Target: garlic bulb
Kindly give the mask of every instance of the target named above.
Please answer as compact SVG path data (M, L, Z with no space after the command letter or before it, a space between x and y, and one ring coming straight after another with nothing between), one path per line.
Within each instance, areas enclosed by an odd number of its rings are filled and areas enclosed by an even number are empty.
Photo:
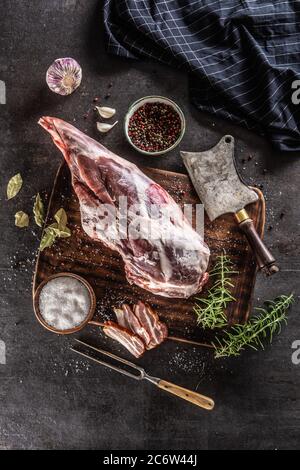
M114 116L116 112L116 110L112 108L108 107L102 107L96 106L96 108L99 114L102 118L108 119Z
M118 122L119 121L114 122L116 123L110 124L105 123L97 122L97 127L98 131L102 133L106 133L112 129Z
M50 89L54 92L61 95L68 95L75 91L76 88L80 85L82 77L82 70L78 62L71 58L59 58L54 61L47 71L46 76L46 81Z

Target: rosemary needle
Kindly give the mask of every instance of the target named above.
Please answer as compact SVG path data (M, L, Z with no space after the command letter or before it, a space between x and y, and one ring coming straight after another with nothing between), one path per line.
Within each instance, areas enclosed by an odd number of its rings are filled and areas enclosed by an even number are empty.
M212 287L208 292L207 298L197 298L198 303L195 305L194 310L197 316L198 325L205 329L224 328L228 324L225 310L228 304L233 301L236 300L232 294L231 291L234 285L231 281L231 276L238 273L233 270L233 264L227 255L222 253L218 258L210 274L210 277L216 279Z
M293 293L289 295L282 295L273 301L266 302L267 308L256 308L257 314L252 317L247 323L233 326L226 330L222 338L217 338L212 345L215 349L215 358L238 356L245 347L249 347L256 350L260 347L264 348L263 341L268 337L271 344L274 333L280 333L282 324L287 322L286 312L294 300ZM194 310L197 316L197 323L203 328L215 329L216 328L223 329L228 326L227 318L225 313L228 303L236 300L231 292L234 285L231 281L231 276L238 273L233 268L233 264L225 254L220 254L210 275L215 281L208 293L207 298L198 298Z
M287 295L282 295L274 301L268 301L266 309L262 308L255 309L260 313L254 316L245 324L232 326L229 331L226 331L223 339L216 339L217 343L213 344L215 348L215 358L234 356L238 356L243 349L247 346L256 350L260 347L264 349L263 340L268 337L271 344L274 333L280 333L282 323L286 323L287 319L286 314L287 310L294 301L294 294Z

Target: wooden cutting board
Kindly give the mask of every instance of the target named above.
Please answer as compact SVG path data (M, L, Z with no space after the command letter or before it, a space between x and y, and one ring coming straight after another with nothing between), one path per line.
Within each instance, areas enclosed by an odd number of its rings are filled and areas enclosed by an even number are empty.
M172 334L190 339L202 341L204 337L203 332L197 325L193 307L196 301L195 296L187 300L166 298L152 294L127 282L125 277L122 259L117 253L110 250L100 243L88 237L81 228L80 219L79 204L71 185L70 171L64 162L57 173L49 203L45 225L53 223L53 216L60 207L64 207L68 215L68 225L72 232L72 237L64 239L59 239L51 248L47 248L39 254L36 265L33 287L33 294L41 281L53 274L60 272L71 272L82 276L88 280L94 289L97 297L97 304L95 319L100 320L114 318L112 308L125 302L134 304L138 299L148 302L156 309L160 316L167 324ZM234 277L235 286L233 294L237 300L229 305L227 311L228 318L235 322L242 322L246 320L251 310L251 306L256 274L256 269L251 250L231 215L224 215L211 223L205 215L205 240L211 251L210 267L214 264L215 259L224 249L234 264L234 269L240 273ZM200 203L188 175L148 168L142 170L151 178L167 190L180 205L187 203L191 204ZM258 202L248 205L247 209L254 222L258 233L263 236L265 217L265 206L263 194L255 188L259 196ZM205 294L210 286L209 282L201 296Z

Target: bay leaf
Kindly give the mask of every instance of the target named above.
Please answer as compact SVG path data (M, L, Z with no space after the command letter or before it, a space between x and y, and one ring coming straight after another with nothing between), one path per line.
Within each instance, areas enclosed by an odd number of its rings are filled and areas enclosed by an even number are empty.
M38 193L35 199L35 200L33 208L34 217L36 224L40 227L42 227L44 222L44 205L39 193Z
M55 233L51 228L52 227L47 227L44 231L43 236L40 243L40 251L43 251L45 248L50 247L54 244L56 238L56 234Z
M23 181L20 173L19 173L15 175L9 180L7 187L7 198L8 200L11 199L17 195L21 188L23 183Z
M67 215L64 209L62 208L60 208L56 213L54 216L55 220L57 221L58 227L58 228L62 230L66 227L67 223Z
M71 232L69 228L65 227L62 229L59 228L59 224L55 222L45 228L43 236L40 245L40 249L42 252L45 248L50 247L53 245L57 238L66 238L71 236Z
M66 227L62 230L58 229L57 232L57 236L61 238L67 238L71 236L71 232L69 228L67 227Z
M21 228L26 227L28 227L29 223L29 217L26 213L22 211L18 211L15 215L15 224L16 226Z
M60 229L58 223L53 223L47 227L48 229L53 231L54 234L55 232L56 237L65 238L69 237L71 236L71 232L69 228L67 227L62 228L64 229Z

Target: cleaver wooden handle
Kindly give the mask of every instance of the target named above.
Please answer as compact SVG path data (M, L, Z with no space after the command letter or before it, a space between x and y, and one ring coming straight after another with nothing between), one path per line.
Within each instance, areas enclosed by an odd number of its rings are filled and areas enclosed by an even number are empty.
M256 257L257 263L259 268L268 276L274 274L279 271L278 267L275 263L275 259L261 239L258 234L255 228L253 221L249 216L246 210L243 209L235 214L235 218L241 229L245 234L252 249Z

